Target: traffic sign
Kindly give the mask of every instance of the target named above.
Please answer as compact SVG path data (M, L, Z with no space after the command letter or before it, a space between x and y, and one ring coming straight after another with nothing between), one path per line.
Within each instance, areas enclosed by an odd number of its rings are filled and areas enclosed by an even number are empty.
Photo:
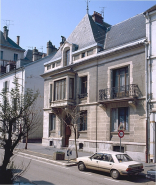
M72 155L72 151L73 150L69 149L67 151L67 156L71 156Z
M121 139L122 138L124 137L124 131L123 130L119 130L118 135Z

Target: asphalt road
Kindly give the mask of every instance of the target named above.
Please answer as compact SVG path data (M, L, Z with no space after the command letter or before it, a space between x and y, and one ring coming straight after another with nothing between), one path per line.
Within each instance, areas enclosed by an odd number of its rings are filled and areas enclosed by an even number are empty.
M138 176L135 178L130 177L132 178L123 177L119 180L115 180L111 178L109 174L105 173L102 173L89 170L84 172L80 172L77 168L77 166L67 167L62 166L47 162L36 159L32 159L28 156L29 157L23 157L22 155L18 154L14 158L14 164L17 169L26 169L26 171L22 174L22 178L18 180L20 180L25 182L30 181L34 184L47 185L116 185L120 183L120 185L133 185L137 183L137 184L150 185L154 185L154 182L148 180L140 176ZM18 173L21 170L17 170Z

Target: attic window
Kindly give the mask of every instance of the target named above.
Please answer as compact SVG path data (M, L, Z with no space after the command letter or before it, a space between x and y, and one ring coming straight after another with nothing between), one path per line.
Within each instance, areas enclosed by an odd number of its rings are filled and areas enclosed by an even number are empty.
M87 56L92 55L93 54L93 50L89 50L88 52L87 50Z
M53 63L52 66L52 68L55 68L55 63Z
M47 66L47 70L51 69L51 64L50 64L48 65Z
M82 56L83 59L85 57L85 53L82 53L81 57Z
M79 59L79 55L80 54L74 56L74 61Z

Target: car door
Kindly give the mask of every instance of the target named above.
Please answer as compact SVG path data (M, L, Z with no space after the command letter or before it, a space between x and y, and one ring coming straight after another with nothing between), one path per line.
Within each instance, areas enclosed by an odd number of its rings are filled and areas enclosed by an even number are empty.
M99 166L99 170L101 171L110 172L110 171L113 166L114 162L112 157L111 154L104 153L100 161L98 162Z
M97 170L99 170L99 161L100 161L103 154L99 153L94 154L91 158L90 156L89 160L87 160L86 167L90 169Z

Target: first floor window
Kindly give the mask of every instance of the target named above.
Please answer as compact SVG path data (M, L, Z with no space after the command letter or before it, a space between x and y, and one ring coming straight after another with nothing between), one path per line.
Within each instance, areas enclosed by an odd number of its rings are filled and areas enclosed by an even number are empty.
M54 100L62 100L66 98L66 79L61 79L63 80L59 80L54 83L54 89L55 93L54 96Z
M87 76L83 76L85 77L81 77L81 95L87 96Z
M14 61L17 61L18 59L18 54L14 54Z
M70 78L69 81L69 99L73 99L74 97L74 78Z
M117 129L122 129L128 131L129 129L129 122L128 118L129 116L128 107L123 107L119 108L114 108L110 109L112 110L112 117L111 115L112 120L111 131L114 132L119 130Z
M3 59L3 51L1 51L0 54L0 59Z
M50 131L55 130L56 122L56 115L54 114L49 114L49 127Z
M80 113L80 126L79 130L82 131L86 131L87 129L87 111L84 111Z

